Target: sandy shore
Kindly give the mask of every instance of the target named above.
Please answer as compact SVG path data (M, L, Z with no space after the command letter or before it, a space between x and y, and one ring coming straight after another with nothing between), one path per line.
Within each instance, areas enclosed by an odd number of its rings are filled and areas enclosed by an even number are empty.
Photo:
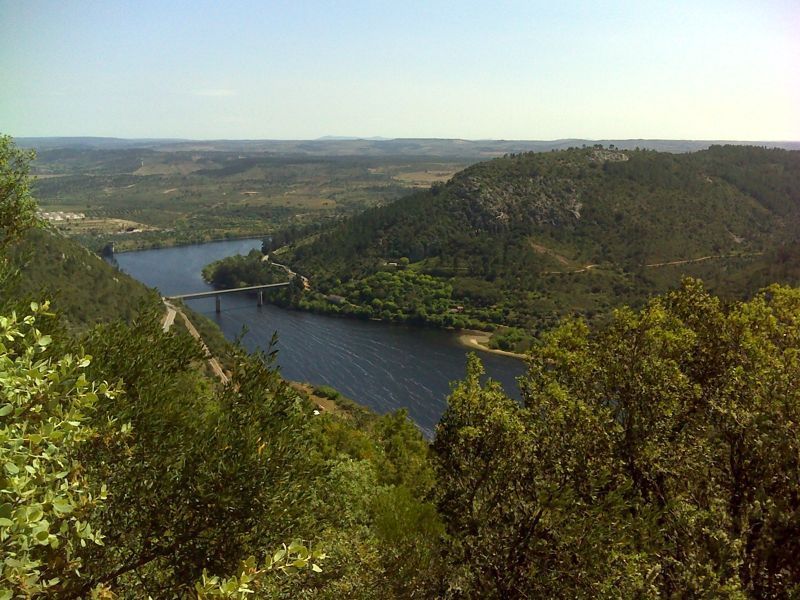
M492 333L475 330L461 330L459 334L458 339L461 344L474 349L491 353L522 359L526 358L525 354L517 353L491 348L487 345Z

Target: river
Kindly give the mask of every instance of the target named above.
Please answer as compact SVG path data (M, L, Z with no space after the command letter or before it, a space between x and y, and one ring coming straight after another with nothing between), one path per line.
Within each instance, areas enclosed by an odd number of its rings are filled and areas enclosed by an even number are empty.
M248 350L266 349L274 332L278 334L278 363L284 378L330 385L349 397L381 414L403 407L428 437L432 436L435 426L445 408L451 381L463 378L468 350L459 343L454 332L321 315L267 305L258 307L253 296L242 293L222 296L222 313L215 314L213 298L191 300L186 303L194 310L207 316L218 324L228 339L233 340L243 332L242 343ZM218 259L260 247L261 240L235 240L170 248L118 253L116 259L121 269L165 295L170 295L211 290L201 277L201 267ZM488 375L501 383L509 396L520 397L515 379L525 371L524 361L479 351Z

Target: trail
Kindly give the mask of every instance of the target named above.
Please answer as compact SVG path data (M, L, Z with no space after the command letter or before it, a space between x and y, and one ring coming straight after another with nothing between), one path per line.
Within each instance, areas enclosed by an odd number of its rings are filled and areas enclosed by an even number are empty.
M752 253L738 253L718 255L710 255L688 259L682 259L653 263L649 263L642 265L645 268L654 268L687 264L702 262L707 260L731 258L761 256L764 252L754 252ZM575 270L561 271L542 271L541 275L560 274L571 274L582 273L602 266L598 264L589 264Z
M174 322L175 317L177 312L174 306L169 303L165 300L164 303L167 309L167 313L166 313L162 322L162 328L165 333L169 331Z
M676 260L664 262L644 264L644 266L648 268L686 264L706 261L707 260L728 258L735 257L740 257L759 256L763 255L763 252L755 252L753 253L742 253L719 255L711 255L690 259Z
M566 271L543 271L542 274L567 274L582 273L596 268L600 266L599 264L589 264L578 269Z

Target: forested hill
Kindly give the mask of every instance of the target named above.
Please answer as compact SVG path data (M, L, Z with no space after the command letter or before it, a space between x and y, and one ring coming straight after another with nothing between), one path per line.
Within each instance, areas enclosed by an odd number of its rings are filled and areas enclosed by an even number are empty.
M79 329L99 323L117 319L129 321L144 308L160 307L160 299L155 292L107 263L96 254L49 228L40 228L27 231L19 243L8 250L16 275L5 282L0 294L0 301L10 298L28 298L32 300L50 299L53 307L70 326Z
M503 314L481 313L478 319L527 326L572 310L590 313L621 302L639 302L650 293L673 286L685 273L704 277L715 291L739 296L771 281L792 279L790 256L796 255L795 234L800 217L800 152L740 146L715 146L705 151L683 154L596 147L506 156L469 167L444 184L359 215L323 235L297 244L289 251L295 267L316 279L322 290L335 290L350 278L360 279L406 256L412 269L449 280L453 286L454 300L476 307L493 307Z

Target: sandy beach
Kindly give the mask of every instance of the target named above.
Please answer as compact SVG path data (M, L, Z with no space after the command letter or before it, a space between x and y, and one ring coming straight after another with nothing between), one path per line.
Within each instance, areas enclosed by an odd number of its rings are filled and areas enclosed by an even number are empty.
M527 355L498 349L491 348L487 345L492 334L489 332L474 330L460 330L458 338L460 343L468 347L482 351L521 359L525 359Z

